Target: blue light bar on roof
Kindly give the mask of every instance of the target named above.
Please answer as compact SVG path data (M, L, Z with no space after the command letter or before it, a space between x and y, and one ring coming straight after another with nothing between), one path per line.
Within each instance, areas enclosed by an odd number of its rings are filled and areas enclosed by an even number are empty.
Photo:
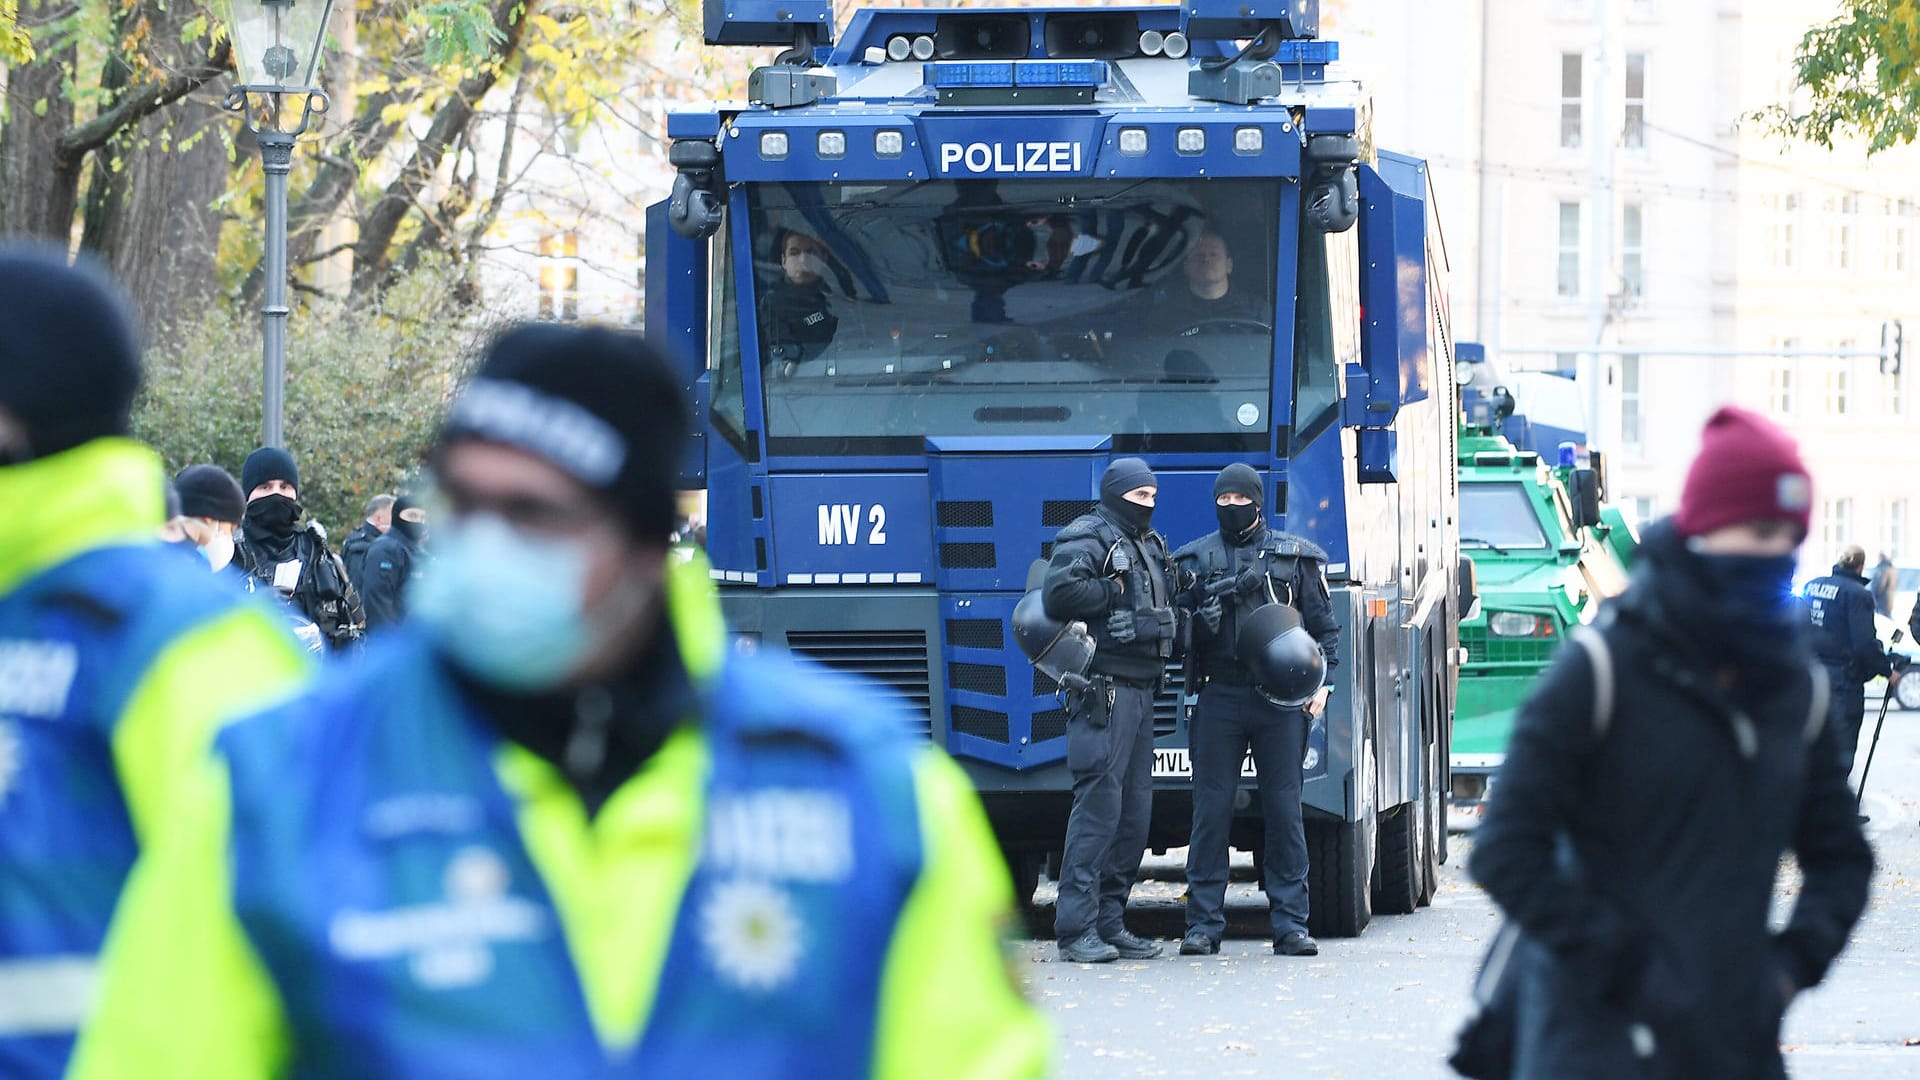
M1307 40L1293 39L1278 41L1278 49L1272 60L1281 64L1329 64L1339 61L1339 46L1336 40Z
M1097 60L1056 61L1052 60L1026 60L1022 61L955 61L933 62L922 65L925 84L937 89L1001 87L1103 87L1108 82L1108 63Z

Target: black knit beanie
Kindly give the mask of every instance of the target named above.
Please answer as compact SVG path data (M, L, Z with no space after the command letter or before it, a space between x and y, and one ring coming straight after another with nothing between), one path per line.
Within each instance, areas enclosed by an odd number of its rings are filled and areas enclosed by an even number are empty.
M98 438L127 434L132 403L140 381L140 349L132 307L119 287L91 259L84 257L70 265L61 250L11 242L0 244L0 354L0 406L25 430L0 441L0 464L56 454Z
M516 327L495 340L473 378L452 405L442 434L442 444L466 437L510 445L540 457L611 501L638 540L664 540L672 533L676 517L675 484L687 439L690 415L674 368L637 334L604 328L535 323Z
M179 512L182 516L207 518L216 521L239 524L245 515L246 496L233 477L223 469L214 465L194 465L183 470L175 477L174 486L179 494L180 505Z
M1221 495L1230 493L1242 495L1250 499L1257 505L1264 502L1261 479L1257 471L1247 464L1237 462L1224 467L1216 478L1213 491L1216 501Z
M298 489L300 485L298 468L293 458L286 450L276 447L262 447L250 454L244 463L240 482L244 494L250 497L253 491L261 485L272 480L282 480Z
M1100 485L1100 492L1103 500L1118 500L1128 492L1143 487L1158 487L1157 479L1147 464L1140 458L1129 457L1113 460L1103 474Z

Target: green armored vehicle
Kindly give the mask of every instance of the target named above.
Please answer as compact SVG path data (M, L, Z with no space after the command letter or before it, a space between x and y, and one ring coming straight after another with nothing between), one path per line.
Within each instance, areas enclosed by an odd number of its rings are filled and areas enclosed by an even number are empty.
M1480 604L1460 622L1459 641L1466 658L1459 675L1451 755L1453 821L1471 825L1482 808L1491 776L1503 760L1515 712L1573 627L1593 620L1600 601L1623 590L1638 537L1617 508L1601 506L1598 470L1577 464L1572 443L1561 444L1551 465L1537 451L1520 449L1499 432L1506 415L1478 425L1462 423L1459 452L1461 550L1473 564Z

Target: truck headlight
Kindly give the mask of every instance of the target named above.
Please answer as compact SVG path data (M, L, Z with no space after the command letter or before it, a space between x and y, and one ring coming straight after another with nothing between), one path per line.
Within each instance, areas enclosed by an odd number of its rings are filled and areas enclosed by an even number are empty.
M1493 635L1503 637L1524 637L1545 636L1540 633L1543 621L1540 616L1517 612L1495 612L1488 617L1488 627Z

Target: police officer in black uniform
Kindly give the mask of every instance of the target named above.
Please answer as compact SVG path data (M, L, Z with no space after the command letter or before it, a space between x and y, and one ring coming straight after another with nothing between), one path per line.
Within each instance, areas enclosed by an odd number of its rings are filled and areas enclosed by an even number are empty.
M1218 529L1178 550L1175 569L1183 585L1180 602L1189 617L1188 687L1198 687L1198 707L1189 730L1193 778L1193 822L1188 857L1187 932L1179 950L1186 955L1217 953L1225 928L1224 899L1229 867L1229 834L1244 756L1252 749L1264 822L1263 886L1269 899L1274 952L1284 955L1317 955L1317 944L1308 934L1308 859L1302 811L1303 765L1311 719L1323 713L1331 688L1306 684L1304 704L1282 705L1246 660L1251 643L1242 640L1242 627L1262 605L1282 604L1294 607L1329 669L1335 665L1339 633L1322 568L1327 555L1312 542L1267 528L1262 511L1262 483L1257 471L1239 462L1222 469L1214 485Z
M1052 619L1085 621L1096 641L1088 690L1069 694L1068 762L1073 778L1073 801L1066 835L1056 913L1056 931L1061 958L1075 962L1105 962L1120 958L1147 959L1160 955L1162 947L1129 933L1122 919L1144 853L1151 816L1154 696L1180 635L1169 552L1162 537L1150 528L1158 482L1144 460L1124 457L1111 463L1101 478L1099 506L1059 531L1041 590L1045 614Z
M1866 681L1891 673L1891 660L1882 650L1875 635L1873 599L1864 576L1865 552L1858 545L1847 547L1829 575L1809 582L1803 591L1816 656L1829 671L1829 722L1839 743L1843 764L1851 771L1864 718Z
M762 303L762 346L770 366L781 375L794 375L800 363L822 355L835 336L839 320L832 310L824 273L827 268L824 245L816 238L798 230L788 230L782 238L780 247L781 275L769 285Z

